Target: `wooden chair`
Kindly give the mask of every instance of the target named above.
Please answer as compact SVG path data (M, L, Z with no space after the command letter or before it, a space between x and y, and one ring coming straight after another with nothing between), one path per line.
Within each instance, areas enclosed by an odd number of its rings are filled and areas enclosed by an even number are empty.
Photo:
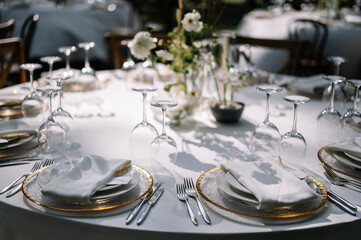
M291 23L289 27L289 38L296 40L304 40L308 41L308 45L304 46L302 53L301 52L299 62L298 64L301 75L312 75L324 72L327 66L327 62L324 56L324 50L328 37L328 29L327 25L321 22L309 19L297 19Z
M113 60L114 69L121 69L122 65L127 59L127 47L124 42L124 40L130 40L134 38L135 34L123 34L110 32L106 32L108 33L105 33L105 40L108 46L110 47L111 53ZM166 41L170 38L165 34L161 33L153 33L152 36L156 42L161 39Z
M15 62L16 59L19 58L19 64L24 64L25 62L25 58L24 54L25 50L24 45L24 41L20 38L8 38L4 39L0 39L0 88L2 88L5 84L7 78L10 72L11 68ZM19 69L20 73L20 80L22 83L26 82L26 74L25 70L21 69Z
M289 61L281 69L280 73L287 73L292 75L296 75L299 58L301 50L305 43L306 42L295 40L287 40L269 39L265 39L255 38L240 36L235 37L230 39L230 44L247 44L251 46L263 47L265 48L285 50L289 52L290 56Z
M20 36L24 41L25 45L25 58L27 62L31 62L33 60L29 59L29 55L33 39L39 19L39 14L36 13L31 15L26 18L22 26Z
M0 39L7 38L11 37L12 34L15 26L15 20L13 19L11 19L6 22L2 23L0 23Z

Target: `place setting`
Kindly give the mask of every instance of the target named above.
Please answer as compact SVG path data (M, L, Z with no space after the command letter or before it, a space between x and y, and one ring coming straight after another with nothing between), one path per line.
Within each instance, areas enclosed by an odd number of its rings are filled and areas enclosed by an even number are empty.
M112 210L116 212L128 210L140 199L150 192L153 184L153 180L151 176L145 169L133 164L130 160L118 159L105 159L101 157L93 155L89 155L79 158L70 158L59 161L49 166L41 168L31 174L25 179L22 190L26 198L31 206L41 211L58 215L75 216L101 216L115 213Z

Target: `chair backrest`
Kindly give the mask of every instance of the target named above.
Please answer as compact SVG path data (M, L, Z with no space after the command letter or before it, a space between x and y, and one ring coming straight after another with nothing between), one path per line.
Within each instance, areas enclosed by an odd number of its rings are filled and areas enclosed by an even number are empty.
M39 14L32 14L26 18L22 26L20 36L23 40L24 38L25 46L25 55L26 61L29 61L29 55L33 39L39 19Z
M11 68L15 62L18 57L19 59L19 64L23 64L25 63L24 48L24 41L20 38L8 38L4 39L0 39L0 88L4 86L7 78L10 72ZM22 83L27 81L26 80L26 74L25 70L21 69L19 69L20 73L20 79Z
M2 23L0 23L0 39L7 38L11 37L12 34L15 26L15 20L13 19L11 19L6 22Z
M312 60L314 60L319 64L322 59L325 46L327 41L328 35L328 29L327 25L321 22L315 20L307 19L297 19L290 23L289 30L289 38L297 40L308 40L310 44L305 48L300 57Z
M266 48L284 50L289 52L290 56L289 61L282 68L280 72L284 73L288 73L294 76L297 72L297 65L302 47L305 45L305 42L296 40L289 40L269 39L265 39L255 38L240 36L235 37L230 39L230 44L247 44L251 46L262 47Z
M133 34L121 34L112 32L109 32L105 33L105 40L109 47L110 47L111 53L113 60L113 64L115 69L121 69L123 62L125 62L127 58L127 47L124 43L124 40L129 40L133 39L135 35ZM159 33L153 33L151 34L154 39L154 41L157 41L161 39L166 41L170 38L165 34Z

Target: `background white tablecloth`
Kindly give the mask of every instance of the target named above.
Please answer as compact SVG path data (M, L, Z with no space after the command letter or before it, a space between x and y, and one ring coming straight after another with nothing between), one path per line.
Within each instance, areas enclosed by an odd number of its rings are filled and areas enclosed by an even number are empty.
M128 226L124 223L129 212L118 213L114 215L101 217L62 217L40 212L30 207L22 194L18 194L10 198L0 195L0 239L27 239L31 240L60 239L143 239L147 238L162 239L299 239L354 239L360 236L361 230L360 213L353 217L329 203L317 214L307 221L283 225L270 225L260 226L245 224L225 218L210 210L212 225L207 225L196 210L199 225L195 227L189 219L185 204L177 199L175 187L166 186L166 190L143 224L139 226L134 222ZM187 120L179 127L171 128L167 125L167 133L177 141L179 153L175 169L180 176L198 178L202 173L219 165L221 161L237 160L241 161L248 153L247 147L250 135L255 125L263 121L266 97L252 86L241 91L237 98L247 104L240 122L234 125L217 124L211 115L200 121ZM112 110L117 116L110 118L95 117L84 119L75 118L75 127L68 137L72 142L78 144L79 148L53 155L57 161L62 161L65 157L92 154L114 158L130 158L129 134L134 126L141 121L142 101L141 94L132 92L126 82L107 75L111 80L106 89L83 93L65 93L64 98L64 108L74 112L78 111L75 104L83 102L82 108L92 109L93 114L100 110L97 106L86 104L91 99L97 97L103 99L102 109ZM305 136L308 146L307 156L303 164L322 176L321 167L316 154L320 147L316 145L314 133L316 116L324 106L317 99L299 107L298 130ZM13 179L30 168L30 164L0 168L0 189ZM293 113L291 108L286 108L279 117L271 115L271 121L277 125L282 134L291 129ZM359 205L361 194L341 187L331 186L333 190ZM276 105L288 105L281 99L287 92L272 95L271 112L275 110ZM23 120L13 120L0 123L4 132L9 125L20 126ZM148 120L160 130L161 124L151 113ZM0 95L13 89L19 89L19 86L1 90ZM190 198L193 209L196 209L196 202ZM140 162L141 167L146 164Z
M361 78L361 49L359 46L361 39L361 25L353 25L339 20L327 23L329 32L324 51L324 56L343 56L347 58L348 62L341 65L339 74L348 78ZM320 14L316 12L288 12L280 16L276 16L264 11L253 11L243 17L237 28L237 33L246 36L258 38L283 39L288 39L288 33L290 24L296 19L301 18L316 19L314 20L320 19ZM273 72L277 72L287 60L287 56L284 52L261 49L255 49L252 53L252 58L258 67L267 71Z

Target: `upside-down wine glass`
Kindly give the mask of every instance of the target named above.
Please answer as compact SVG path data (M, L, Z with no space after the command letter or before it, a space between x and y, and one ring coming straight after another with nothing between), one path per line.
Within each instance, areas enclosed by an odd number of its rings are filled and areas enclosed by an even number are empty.
M265 118L263 122L256 126L253 131L251 137L250 149L253 156L255 160L258 160L267 157L277 160L279 153L279 146L281 135L277 127L273 123L269 121L269 115L270 97L272 93L279 92L283 89L277 86L267 85L263 85L265 86L260 86L256 88L259 91L265 92L267 97Z
M343 125L343 139L353 139L353 138L361 136L361 114L357 109L357 102L361 85L361 80L359 79L351 79L346 81L348 83L355 88L353 103L353 107L346 112L342 117Z
M157 88L150 86L146 86L142 87L133 87L132 90L138 92L142 93L143 97L143 113L142 122L136 125L133 129L130 135L130 142L132 158L134 161L138 161L146 164L150 156L150 145L154 139L156 137L159 135L157 129L151 124L147 120L147 97L148 93L153 92L157 90ZM150 164L150 162L147 163Z
M341 110L345 107L346 101L346 94L343 88L343 84L340 84L335 86L334 100L334 103L337 109ZM346 63L348 61L346 58L339 56L331 56L327 58L328 61L332 63L334 71L333 70L333 75L336 76L340 76L339 72L340 70L340 66L342 63ZM327 87L323 93L323 94L322 98L323 102L330 102L331 92L332 91L331 86L331 84L328 88Z
M27 70L29 72L30 84L30 93L26 95L22 101L22 113L24 117L34 116L36 113L40 113L43 112L44 104L44 103L41 97L35 92L33 80L34 76L34 72L36 69L40 69L42 67L40 64L34 63L26 63L28 64L24 64L20 65L20 68L23 69Z
M131 39L127 39L129 40L123 40L122 39L121 44L127 47L127 57L126 61L122 64L122 69L126 71L129 70L134 69L135 67L135 62L132 60L129 48L130 48L130 45L129 45L131 41Z
M48 63L49 67L48 76L46 77L52 77L53 73L53 67L54 63L60 61L61 59L60 57L56 56L47 56L40 58L40 61L47 63Z
M52 115L55 120L61 125L67 133L70 129L72 125L73 121L73 119L71 115L68 111L64 110L62 106L62 82L65 80L70 79L71 75L67 75L67 72L63 74L53 75L52 77L48 77L49 80L52 80L56 82L57 88L58 86L61 90L57 92L59 101L58 102L58 108L52 112Z
M179 104L175 101L167 100L160 100L156 101L151 101L151 106L161 108L162 112L162 133L155 138L152 142L150 146L150 158L153 171L154 174L158 180L163 182L173 176L168 174L173 171L171 165L175 163L177 159L178 150L177 149L177 145L175 141L169 136L166 133L165 123L166 119L166 112L168 108L176 107ZM165 171L168 170L168 172Z
M345 81L345 78L340 76L324 76L323 79L330 81L331 90L331 94L329 107L321 111L317 118L316 125L316 139L319 145L324 146L331 143L337 142L341 138L342 132L343 123L342 122L341 115L337 109L336 110L334 106L335 86L339 83Z
M74 46L62 46L64 47L59 47L58 50L59 52L64 54L66 59L66 64L65 71L66 71L68 75L72 76L74 75L74 71L70 66L70 57L71 53L78 51L76 50L78 49Z
M308 97L291 95L293 96L288 96L284 97L284 100L293 103L294 108L294 112L292 130L283 135L281 139L280 146L280 155L282 163L301 163L305 158L307 151L307 144L305 139L302 134L297 131L297 123L298 105L309 102L310 100Z
M45 135L47 139L47 152L51 152L55 151L63 146L65 139L65 132L62 126L53 119L52 102L53 98L52 97L53 93L60 92L61 88L57 86L46 86L42 88L38 88L37 90L49 96L49 114L46 121L40 125L38 133L39 133L39 139L43 135Z
M85 52L85 61L84 66L81 70L81 73L84 74L94 75L95 77L95 70L92 68L91 67L89 61L89 50L95 46L95 43L93 42L81 42L83 43L79 43L78 46L79 48L83 48Z

